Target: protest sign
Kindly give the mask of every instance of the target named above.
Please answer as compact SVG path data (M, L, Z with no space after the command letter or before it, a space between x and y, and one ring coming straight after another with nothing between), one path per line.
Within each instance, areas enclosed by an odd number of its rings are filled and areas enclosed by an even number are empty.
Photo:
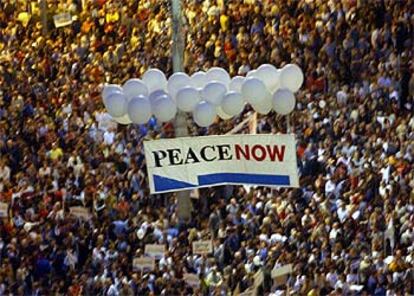
M207 240L203 241L195 241L192 243L193 251L194 254L198 254L202 255L211 253L213 252L213 248L212 243L210 240Z
M87 208L80 206L73 206L75 207L70 207L70 213L76 217L77 217L84 220L90 220L92 217L92 215Z
M154 258L146 257L138 257L133 259L133 269L136 271L151 271L155 269L155 260Z
M157 259L161 259L164 255L166 250L165 245L153 244L148 244L146 245L145 246L145 255L149 256L149 257Z

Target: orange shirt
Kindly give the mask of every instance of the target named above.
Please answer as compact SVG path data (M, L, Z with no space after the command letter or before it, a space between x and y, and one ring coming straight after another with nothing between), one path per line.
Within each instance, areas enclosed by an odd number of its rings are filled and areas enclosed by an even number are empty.
M91 29L93 25L94 24L90 21L87 21L83 22L81 30L84 33L89 33L89 32Z

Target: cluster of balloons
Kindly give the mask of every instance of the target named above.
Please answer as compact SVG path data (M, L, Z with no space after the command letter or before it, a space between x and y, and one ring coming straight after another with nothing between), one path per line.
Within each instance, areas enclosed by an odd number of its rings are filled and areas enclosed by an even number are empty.
M302 71L296 64L288 64L281 69L269 64L265 64L247 73L246 77L238 76L231 78L224 68L214 67L205 72L199 71L190 76L182 72L174 73L168 80L163 72L158 69L150 69L144 73L142 79L130 79L123 85L108 84L104 86L102 93L103 102L109 114L120 124L144 124L154 115L159 122L167 122L174 118L178 110L185 112L192 112L193 118L196 124L204 128L215 122L217 116L225 120L238 115L243 111L246 103L250 104L257 113L268 114L272 109L281 115L286 115L293 111L296 102L294 92L298 91L305 79Z

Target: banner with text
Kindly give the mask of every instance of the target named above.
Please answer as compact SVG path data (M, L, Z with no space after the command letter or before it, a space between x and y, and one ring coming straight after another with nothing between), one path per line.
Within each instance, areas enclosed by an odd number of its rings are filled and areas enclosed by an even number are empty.
M234 185L242 184L277 187L299 187L298 181L295 139L294 135L267 135L244 135L189 137L148 141L144 142L144 146L150 185L151 194L194 189L202 187L209 187L230 184Z

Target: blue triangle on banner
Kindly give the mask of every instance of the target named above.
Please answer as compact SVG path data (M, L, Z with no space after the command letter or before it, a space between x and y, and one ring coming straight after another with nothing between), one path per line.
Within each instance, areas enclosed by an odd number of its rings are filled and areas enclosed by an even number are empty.
M157 175L153 175L154 185L156 191L163 191L175 189L193 188L197 186L186 182L180 181L173 179Z

